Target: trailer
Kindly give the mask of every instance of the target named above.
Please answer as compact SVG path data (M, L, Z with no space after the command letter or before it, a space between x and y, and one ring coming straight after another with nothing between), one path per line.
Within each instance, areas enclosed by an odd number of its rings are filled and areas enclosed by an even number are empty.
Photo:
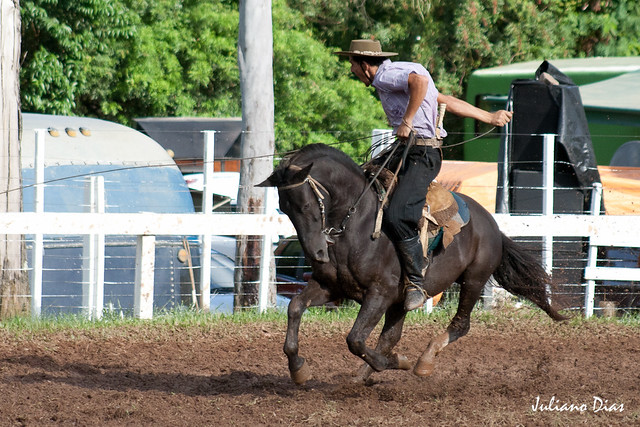
M104 181L104 212L109 213L137 213L141 212L193 214L194 208L190 193L181 172L167 151L151 138L135 130L119 124L93 118L24 113L22 117L21 157L23 212L32 212L35 208L35 174L36 130L41 129L44 136L44 212L87 212L89 208L87 198L87 187L90 177L101 177ZM44 314L80 313L84 310L83 289L86 285L83 264L83 236L44 235L42 309ZM191 290L198 287L190 278L197 277L198 250L186 251L188 245L198 246L194 236L159 236L156 245L154 309L170 309L191 302ZM107 236L105 242L104 307L127 313L133 309L136 241L133 236ZM32 236L26 236L28 264L32 266ZM193 259L186 259L189 251Z

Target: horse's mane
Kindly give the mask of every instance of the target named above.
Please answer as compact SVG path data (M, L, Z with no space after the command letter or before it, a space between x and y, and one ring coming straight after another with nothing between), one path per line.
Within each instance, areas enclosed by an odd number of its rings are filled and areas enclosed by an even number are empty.
M362 169L346 154L340 150L324 144L317 143L304 146L299 150L283 159L278 167L283 169L293 164L303 167L318 160L322 157L327 157L333 162L340 164L354 173L359 175L363 175Z

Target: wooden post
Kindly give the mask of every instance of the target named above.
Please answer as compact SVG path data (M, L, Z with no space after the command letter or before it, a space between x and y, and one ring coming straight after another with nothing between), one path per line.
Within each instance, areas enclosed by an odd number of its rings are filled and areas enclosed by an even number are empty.
M19 139L19 67L21 27L19 5L19 0L0 0L0 139L1 154L0 159L0 212L20 212L22 207L22 194L19 190L21 182L21 173ZM29 312L29 291L28 278L23 269L23 261L24 247L23 236L0 234L0 319Z
M585 317L591 317L594 313L595 289L595 280L588 279L586 283L584 309ZM602 195L602 184L598 182L593 184L590 212L592 216L599 216L601 207ZM598 247L590 244L588 250L588 255L586 268L596 267L597 261L597 255Z
M264 209L264 191L253 186L268 177L273 167L274 139L274 117L272 55L273 49L271 0L240 0L239 7L240 16L239 29L238 56L243 111L242 156L238 202L239 211L243 213L261 213ZM262 241L261 236L238 236L236 256L235 289L234 309L258 305L258 290Z
M213 199L213 195L211 185L213 178L214 166L214 151L215 131L204 131L203 175L204 185L203 184L202 207L202 214L210 218L212 213ZM201 236L200 267L201 265L200 276L200 306L202 310L207 311L210 309L211 263L211 253L212 249L211 238L211 233L206 233Z
M43 233L35 233L33 239L33 248L31 264L32 271L30 280L31 292L31 315L38 318L41 314L42 300L43 260L44 252ZM34 180L35 181L34 196L34 212L39 213L44 212L44 183L45 179L44 175L45 165L45 129L35 129L35 136Z
M155 251L155 236L146 235L138 236L136 255L136 265L134 297L134 316L141 319L151 319L153 315L154 287Z
M85 234L83 248L83 306L85 314L89 319L99 319L102 317L104 305L104 276L105 254L105 233L97 232L86 236ZM86 205L85 210L90 213L105 213L105 189L103 176L91 176L86 178L85 183L85 201Z
M270 290L273 279L273 272L275 265L273 254L273 247L274 241L277 241L277 235L269 234L265 234L263 237L261 253L261 260L259 286L259 295L258 302L259 310L262 314L271 305L272 299L273 294ZM274 213L276 209L274 205L276 200L275 193L275 189L267 186L264 190L265 194L265 214L270 214Z
M555 135L551 134L543 134L543 185L542 214L549 217L553 216L554 204L554 184L555 162ZM553 235L545 235L543 239L543 251L542 255L543 263L547 272L551 275L553 268Z

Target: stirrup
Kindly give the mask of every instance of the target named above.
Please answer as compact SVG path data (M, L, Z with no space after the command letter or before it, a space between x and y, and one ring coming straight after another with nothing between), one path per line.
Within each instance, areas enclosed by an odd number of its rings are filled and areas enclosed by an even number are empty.
M406 312L414 310L423 306L427 299L431 298L425 290L420 286L410 282L405 285L405 298L404 307ZM415 298L418 291L419 291L420 295L419 294L420 300Z

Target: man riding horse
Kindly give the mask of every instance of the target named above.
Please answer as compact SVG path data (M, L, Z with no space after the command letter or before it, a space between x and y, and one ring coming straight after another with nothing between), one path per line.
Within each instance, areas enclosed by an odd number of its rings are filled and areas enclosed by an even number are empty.
M428 266L428 259L424 257L417 225L422 217L428 187L440 170L442 159L442 138L446 136L444 129L437 129L438 119L438 104L446 104L446 110L462 117L468 117L496 126L503 126L511 120L512 113L504 110L491 113L475 107L459 99L439 93L428 71L420 64L408 62L392 62L389 58L398 53L382 51L380 42L375 40L353 40L348 51L334 52L338 55L349 57L352 73L367 86L373 86L376 90L398 143L404 145L396 150L387 167L394 171L401 161L394 192L384 213L385 230L394 242L406 277L404 308L408 311L421 307L428 297L422 286L425 272Z

